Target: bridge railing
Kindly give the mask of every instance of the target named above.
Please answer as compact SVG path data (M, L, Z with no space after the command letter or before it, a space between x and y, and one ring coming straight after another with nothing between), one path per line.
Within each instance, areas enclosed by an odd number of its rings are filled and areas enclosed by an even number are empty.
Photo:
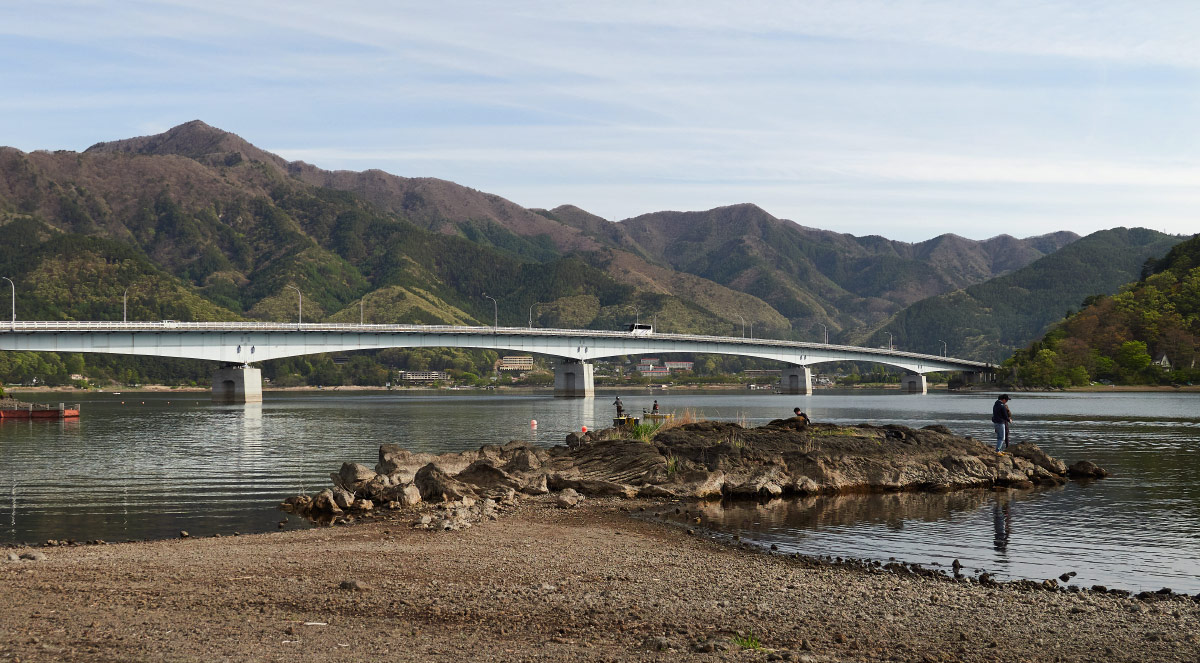
M632 340L670 340L749 345L747 346L850 352L892 357L902 357L982 369L991 367L989 363L884 348L838 345L771 339L702 335L659 333L634 335L627 331L446 325L323 323L234 322L188 322L164 320L133 322L88 321L20 321L0 326L0 333L61 332L106 332L110 333L133 332L274 332L403 333L478 334L592 338L622 338Z

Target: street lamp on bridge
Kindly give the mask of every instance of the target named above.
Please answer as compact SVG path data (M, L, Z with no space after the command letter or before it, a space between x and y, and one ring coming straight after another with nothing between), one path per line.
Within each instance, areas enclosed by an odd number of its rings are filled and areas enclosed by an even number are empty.
M946 342L947 341L942 340L938 339L943 345L943 355L944 357L948 357L948 346Z
M302 323L302 292L297 286L288 285L284 287L286 287L295 290L298 294L299 298L298 305L298 325Z
M884 333L888 335L889 336L889 340L888 349L890 350L894 349L893 338L893 337L892 333L885 331Z
M11 320L12 330L15 331L15 322L16 318L15 311L15 284L10 278L6 277L0 277L9 282L12 289L12 315Z
M821 323L816 323L821 326L823 326L822 327L824 331L824 344L828 345L828 329L826 325Z
M125 288L123 292L123 323L127 323L127 298L129 290L134 289L137 286L130 286Z
M529 307L529 328L532 329L532 317L534 308L543 304L539 302L536 302Z
M497 300L493 297L484 294L483 296L488 299L492 300L494 305L494 328L498 329L498 304Z
M744 317L739 314L734 313L741 319L742 327L742 337L745 338L746 334L746 323Z

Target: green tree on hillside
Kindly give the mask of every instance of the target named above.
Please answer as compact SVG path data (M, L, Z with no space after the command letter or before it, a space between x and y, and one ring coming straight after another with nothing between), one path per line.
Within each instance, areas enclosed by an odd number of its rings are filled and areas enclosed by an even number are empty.
M1200 369L1197 364L1200 335L1200 235L1173 248L1163 259L1149 261L1144 280L1127 285L1113 297L1090 297L1084 301L1084 308L1053 327L1041 340L1016 353L1009 361L1019 384L1034 387L1061 387L1084 384L1091 379L1102 379L1127 384L1146 384L1200 382Z

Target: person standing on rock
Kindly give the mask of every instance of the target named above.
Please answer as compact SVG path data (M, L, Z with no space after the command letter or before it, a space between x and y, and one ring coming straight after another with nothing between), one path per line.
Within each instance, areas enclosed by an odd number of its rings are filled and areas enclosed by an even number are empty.
M1011 424L1012 418L1011 412L1007 404L1010 399L1009 394L1003 394L998 397L993 406L992 421L995 427L996 437L996 445L995 450L998 455L1003 455L1006 453L1001 449L1007 449L1008 443L1008 430Z
M622 418L624 410L623 403L618 395L613 405L615 406L616 410L616 418Z
M657 400L654 400L652 408L652 412L656 414L659 412L659 405Z

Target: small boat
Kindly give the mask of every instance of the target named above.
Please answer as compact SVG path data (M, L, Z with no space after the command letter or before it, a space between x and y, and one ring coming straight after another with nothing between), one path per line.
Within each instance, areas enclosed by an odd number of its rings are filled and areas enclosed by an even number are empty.
M59 403L57 407L45 404L29 403L22 402L9 398L0 399L0 419L55 419L78 418L80 414L80 404L75 404L73 408L69 408L63 403Z
M613 420L613 424L614 428L623 429L628 429L639 425L639 419L626 415L627 416L615 417Z

